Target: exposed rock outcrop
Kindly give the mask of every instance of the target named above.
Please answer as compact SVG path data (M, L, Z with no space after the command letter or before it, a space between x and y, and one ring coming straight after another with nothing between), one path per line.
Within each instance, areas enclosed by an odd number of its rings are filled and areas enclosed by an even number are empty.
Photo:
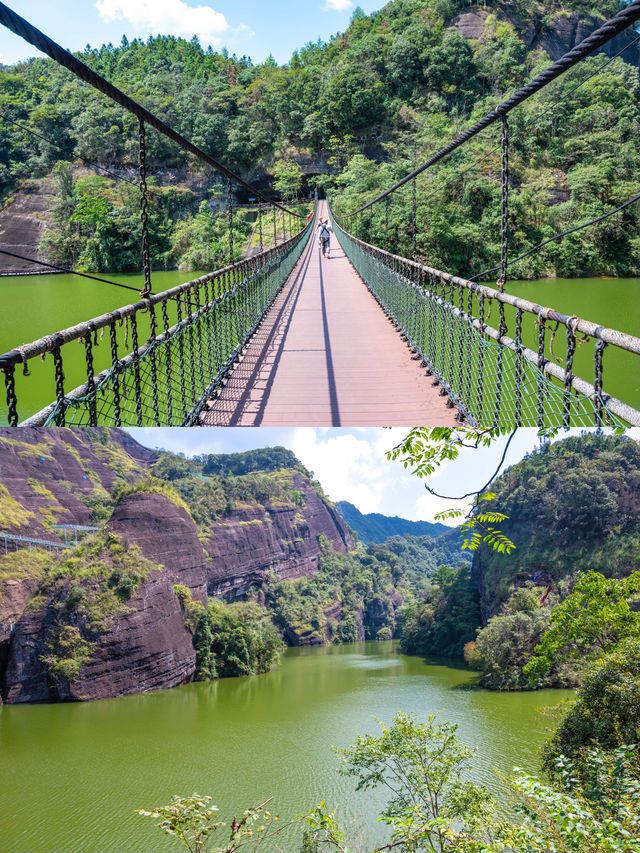
M195 669L195 653L174 584L180 584L189 588L194 599L206 602L204 559L195 524L186 511L161 495L134 494L124 499L117 507L109 525L123 543L134 542L141 548L144 556L159 564L159 570L150 572L132 596L124 604L122 610L95 639L97 647L73 683L53 684L41 659L55 623L58 605L65 592L56 588L39 608L26 613L16 627L12 640L6 675L5 702L29 702L56 699L95 699L142 692L182 684L192 680Z
M244 508L221 520L212 529L205 547L212 561L207 583L208 595L231 598L243 595L251 585L265 582L272 571L280 579L288 579L312 574L317 570L320 551L317 537L324 536L339 553L345 553L350 541L345 523L333 508L315 492L307 478L296 473L292 486L304 495L305 506L269 504Z
M10 251L38 261L46 259L40 250L39 245L44 233L53 197L50 180L26 182L13 199L0 213L0 243ZM4 255L0 255L0 274L21 274L48 271L43 266Z
M81 429L22 428L18 431L0 427L0 483L26 511L21 524L0 511L0 530L20 535L49 539L63 539L46 521L65 524L90 525L92 512L85 500L99 492L106 495L113 489L119 472L124 469L140 478L146 475L148 466L157 458L157 454L142 447L129 434L115 430L109 431L96 430L92 433L97 440L91 442ZM108 442L103 444L99 439L106 435Z
M337 512L303 473L294 470L279 473L294 499L271 498L264 503L239 502L208 527L198 525L179 499L155 492L135 491L118 501L105 528L125 547L136 546L153 567L100 630L93 629L82 616L67 615L66 621L91 647L91 653L71 680L53 676L45 659L60 624L59 613L67 607L74 583L90 591L92 582L65 576L40 588L37 598L26 608L40 580L37 571L13 581L0 573L0 612L16 623L12 635L0 638L0 694L7 703L104 698L176 686L194 679L195 653L181 602L173 586L187 587L193 600L206 604L208 597L238 598L273 577L285 579L315 574L324 541L343 554L351 544L347 528ZM146 479L158 455L136 443L128 434L115 430L8 430L0 430L0 480L18 513L0 519L0 529L50 540L58 536L54 523L85 525L92 521L91 496L108 495L116 484ZM111 558L108 550L98 556L109 567Z
M542 21L542 16L535 18L525 25L522 18L502 10L497 10L497 19L511 22L529 50L544 49L553 61L557 60L591 34L605 22L603 18L560 12L550 21ZM454 19L453 24L465 38L483 41L486 18L495 10L478 8L461 13ZM617 36L599 50L611 57L625 48L634 40L635 36L631 30L627 30ZM631 64L637 64L639 55L638 45L628 47L624 54L625 61Z

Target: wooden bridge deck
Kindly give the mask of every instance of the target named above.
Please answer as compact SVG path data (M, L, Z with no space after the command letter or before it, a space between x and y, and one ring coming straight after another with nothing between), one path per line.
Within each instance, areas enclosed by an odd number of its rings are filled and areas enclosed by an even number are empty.
M331 239L331 259L323 259L314 233L298 263L217 399L210 402L201 415L201 424L207 426L373 426L455 425L455 411L446 407L445 400L425 373L353 268L333 235ZM321 203L320 215L326 216L326 207Z

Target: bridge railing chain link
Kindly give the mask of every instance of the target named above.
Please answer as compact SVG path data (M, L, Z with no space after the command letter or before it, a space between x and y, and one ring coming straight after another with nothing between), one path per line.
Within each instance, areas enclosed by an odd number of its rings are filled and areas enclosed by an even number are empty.
M5 416L0 408L0 419L15 427L19 421L19 405L14 374L19 365L28 374L30 360L50 353L53 358L56 399L44 409L20 423L24 426L112 426L141 425L186 426L194 424L209 399L213 399L298 261L313 224L313 220L298 233L281 244L261 254L179 286L16 349L0 357L0 369L4 372L7 408ZM66 393L64 358L75 340L85 347L86 382ZM106 332L109 340L108 367L94 376L95 351ZM98 351L103 359L107 354L104 346ZM163 331L158 331L158 308Z
M458 418L475 426L565 426L640 425L640 411L606 393L603 387L603 353L606 347L616 347L639 359L637 365L640 370L640 339L575 317L571 317L514 296L398 256L366 243L347 232L331 213L333 227L344 252L388 317L404 334L450 407L458 409ZM575 349L587 346L594 346L594 377L592 383L574 373ZM562 358L558 353L562 328L567 348ZM489 324L492 316L496 317L499 329ZM514 331L508 334L510 322Z

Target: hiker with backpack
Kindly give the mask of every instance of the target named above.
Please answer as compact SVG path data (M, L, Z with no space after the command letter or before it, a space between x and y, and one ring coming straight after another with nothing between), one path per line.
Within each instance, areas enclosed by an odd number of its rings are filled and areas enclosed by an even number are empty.
M330 235L333 230L328 220L321 217L318 226L319 244L322 249L322 253L324 257L330 258Z

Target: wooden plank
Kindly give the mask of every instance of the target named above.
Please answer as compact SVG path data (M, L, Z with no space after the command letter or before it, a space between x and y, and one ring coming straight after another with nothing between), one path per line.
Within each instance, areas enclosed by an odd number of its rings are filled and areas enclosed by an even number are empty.
M299 262L218 398L201 415L202 425L233 426L306 425L319 426L380 426L455 425L455 410L447 407L446 402L392 325L353 268L333 235L331 259L323 258L314 234L305 249ZM325 203L321 203L320 215L327 216Z

